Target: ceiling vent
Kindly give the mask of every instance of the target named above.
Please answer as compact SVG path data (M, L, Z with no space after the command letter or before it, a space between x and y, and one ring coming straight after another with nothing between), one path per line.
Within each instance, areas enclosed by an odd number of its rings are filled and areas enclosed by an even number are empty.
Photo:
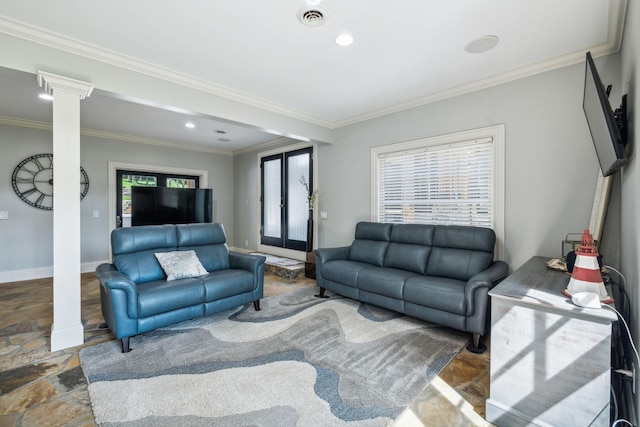
M304 7L298 11L298 20L302 23L307 26L316 27L322 25L327 20L328 16L326 11L321 8L314 6L310 7Z

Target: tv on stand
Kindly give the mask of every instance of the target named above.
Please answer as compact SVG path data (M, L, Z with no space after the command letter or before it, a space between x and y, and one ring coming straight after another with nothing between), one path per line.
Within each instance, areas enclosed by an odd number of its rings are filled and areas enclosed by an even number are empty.
M131 190L131 226L195 223L212 223L212 189L192 189L164 187L147 187L133 186Z

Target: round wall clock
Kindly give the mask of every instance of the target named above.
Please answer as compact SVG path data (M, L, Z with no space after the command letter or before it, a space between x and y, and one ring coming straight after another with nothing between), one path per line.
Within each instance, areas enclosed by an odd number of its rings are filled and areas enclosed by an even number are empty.
M12 180L13 189L18 196L25 202L30 205L40 209L49 210L53 209L53 154L39 154L27 158L20 162L13 171ZM80 196L82 200L87 193L89 188L89 182L88 175L81 166L80 189Z

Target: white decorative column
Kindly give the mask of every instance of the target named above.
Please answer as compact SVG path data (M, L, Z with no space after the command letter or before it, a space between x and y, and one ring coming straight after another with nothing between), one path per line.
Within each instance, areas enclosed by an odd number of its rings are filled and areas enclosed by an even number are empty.
M84 331L81 319L81 246L80 231L81 227L80 200L80 101L89 95L93 89L92 84L44 72L38 71L38 84L53 95L53 180L54 184L53 203L53 320L51 332L51 352L83 344L84 340Z

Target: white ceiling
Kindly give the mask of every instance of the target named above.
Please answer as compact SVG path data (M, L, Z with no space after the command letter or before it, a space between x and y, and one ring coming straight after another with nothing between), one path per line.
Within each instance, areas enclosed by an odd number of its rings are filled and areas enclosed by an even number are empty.
M621 36L626 0L337 0L310 1L296 0L192 0L188 2L147 0L55 0L1 0L0 5L0 33L38 41L51 47L93 52L105 60L161 69L168 81L186 78L205 83L215 93L330 129L585 60L584 53L590 49L595 56L616 52ZM185 143L231 153L278 138L255 129L169 106L146 105L122 98L128 94L111 94L97 89L82 104L82 128L174 143ZM34 74L0 69L0 116L50 122L51 106L34 97L39 90ZM325 24L309 28L296 19L298 11L309 4L326 12ZM498 45L487 53L469 54L463 48L474 39L488 34L499 37ZM342 32L350 32L356 41L349 47L339 47L333 40ZM196 129L184 129L187 116L197 125Z

